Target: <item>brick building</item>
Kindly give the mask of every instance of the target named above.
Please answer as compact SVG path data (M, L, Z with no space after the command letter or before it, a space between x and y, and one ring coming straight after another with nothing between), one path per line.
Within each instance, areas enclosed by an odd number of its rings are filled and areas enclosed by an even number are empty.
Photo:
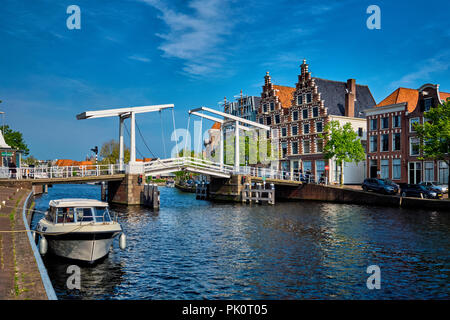
M266 73L257 119L259 123L271 126L270 138L272 142L272 147L278 148L279 160L271 163L272 168L285 171L295 176L301 169L304 173L309 170L317 179L324 171L330 182L338 181L340 173L335 161L325 160L323 152L324 141L319 137L328 121L336 120L343 124L350 122L364 144L365 140L366 121L363 115L364 110L376 104L368 87L363 85L357 85L355 79L350 79L346 82L334 81L312 77L305 60L301 66L301 72L295 87L280 86L272 84L270 74ZM344 183L360 183L365 175L365 161L358 164L346 163L344 167Z
M419 148L419 140L413 128L414 122L423 124L426 119L423 113L450 97L450 93L440 92L439 85L425 84L418 89L398 88L375 107L366 111L368 137L367 160L367 177L389 178L398 183L418 183L422 181L437 181L447 184L449 169L444 161L419 160L420 155Z

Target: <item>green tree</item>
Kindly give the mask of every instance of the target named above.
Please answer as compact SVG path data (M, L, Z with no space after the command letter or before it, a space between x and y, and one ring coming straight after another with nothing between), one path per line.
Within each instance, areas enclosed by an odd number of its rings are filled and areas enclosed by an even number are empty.
M104 143L101 148L99 154L102 159L99 164L114 164L118 163L119 159L119 155L120 147L119 142L115 140L111 140L109 141ZM124 163L128 163L130 160L130 149L126 147L124 149Z
M25 164L30 165L34 165L38 164L38 159L37 159L33 156L31 155L23 161Z
M335 159L337 164L341 167L340 184L341 186L343 183L344 162L350 162L354 161L356 163L365 160L365 151L357 134L353 129L350 123L346 123L341 127L339 121L331 121L324 127L324 134L319 135L326 143L323 151L325 155L325 159Z
M30 150L29 149L23 138L23 136L21 132L12 130L8 125L5 125L4 128L3 134L5 141L8 145L14 149L17 149L23 151L24 155L27 156L28 155Z
M418 158L422 160L426 158L429 159L444 161L450 168L450 97L447 101L435 107L424 113L425 118L428 120L422 124L415 124L414 127L421 142L420 147L422 156ZM450 188L450 174L447 182Z

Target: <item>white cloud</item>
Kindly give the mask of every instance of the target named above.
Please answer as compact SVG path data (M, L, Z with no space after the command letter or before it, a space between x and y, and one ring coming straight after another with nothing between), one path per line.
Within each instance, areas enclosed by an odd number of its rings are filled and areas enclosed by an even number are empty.
M177 58L185 61L185 65L183 71L193 76L206 75L211 73L219 67L224 55L221 51L220 45L224 43L225 37L231 33L231 29L234 24L227 13L229 11L228 2L221 0L192 0L187 3L187 10L183 12L171 8L163 2L159 0L139 0L161 11L159 18L168 26L168 32L155 34L163 40L159 48L163 52L163 56L169 58Z
M128 59L137 61L147 63L151 61L150 59L139 55L134 54L136 55L132 55L128 57Z
M429 81L433 80L432 78L433 74L447 71L450 66L450 51L445 51L431 58L424 61L420 65L417 69L411 72L406 74L398 80L391 83L390 86L394 88L401 86L409 86L413 85L417 86Z

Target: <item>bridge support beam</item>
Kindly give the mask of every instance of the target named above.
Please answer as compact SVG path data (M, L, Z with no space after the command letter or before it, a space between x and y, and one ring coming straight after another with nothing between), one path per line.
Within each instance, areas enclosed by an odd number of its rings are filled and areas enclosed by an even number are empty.
M122 173L124 170L124 136L123 138L124 132L124 120L126 119L121 116L119 116L119 169Z
M240 148L239 130L239 123L236 119L235 124L235 157L234 161L235 161L234 165L234 169L236 174L239 172L240 164L240 153L239 146Z

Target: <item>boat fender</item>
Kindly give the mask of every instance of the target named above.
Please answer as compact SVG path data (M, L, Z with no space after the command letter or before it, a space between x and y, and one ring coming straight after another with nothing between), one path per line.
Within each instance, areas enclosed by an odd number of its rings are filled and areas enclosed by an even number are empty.
M122 233L119 238L119 245L120 249L124 250L126 247L126 235L123 233Z
M45 237L41 237L39 243L39 251L41 255L45 255L47 253L48 247L48 243Z

